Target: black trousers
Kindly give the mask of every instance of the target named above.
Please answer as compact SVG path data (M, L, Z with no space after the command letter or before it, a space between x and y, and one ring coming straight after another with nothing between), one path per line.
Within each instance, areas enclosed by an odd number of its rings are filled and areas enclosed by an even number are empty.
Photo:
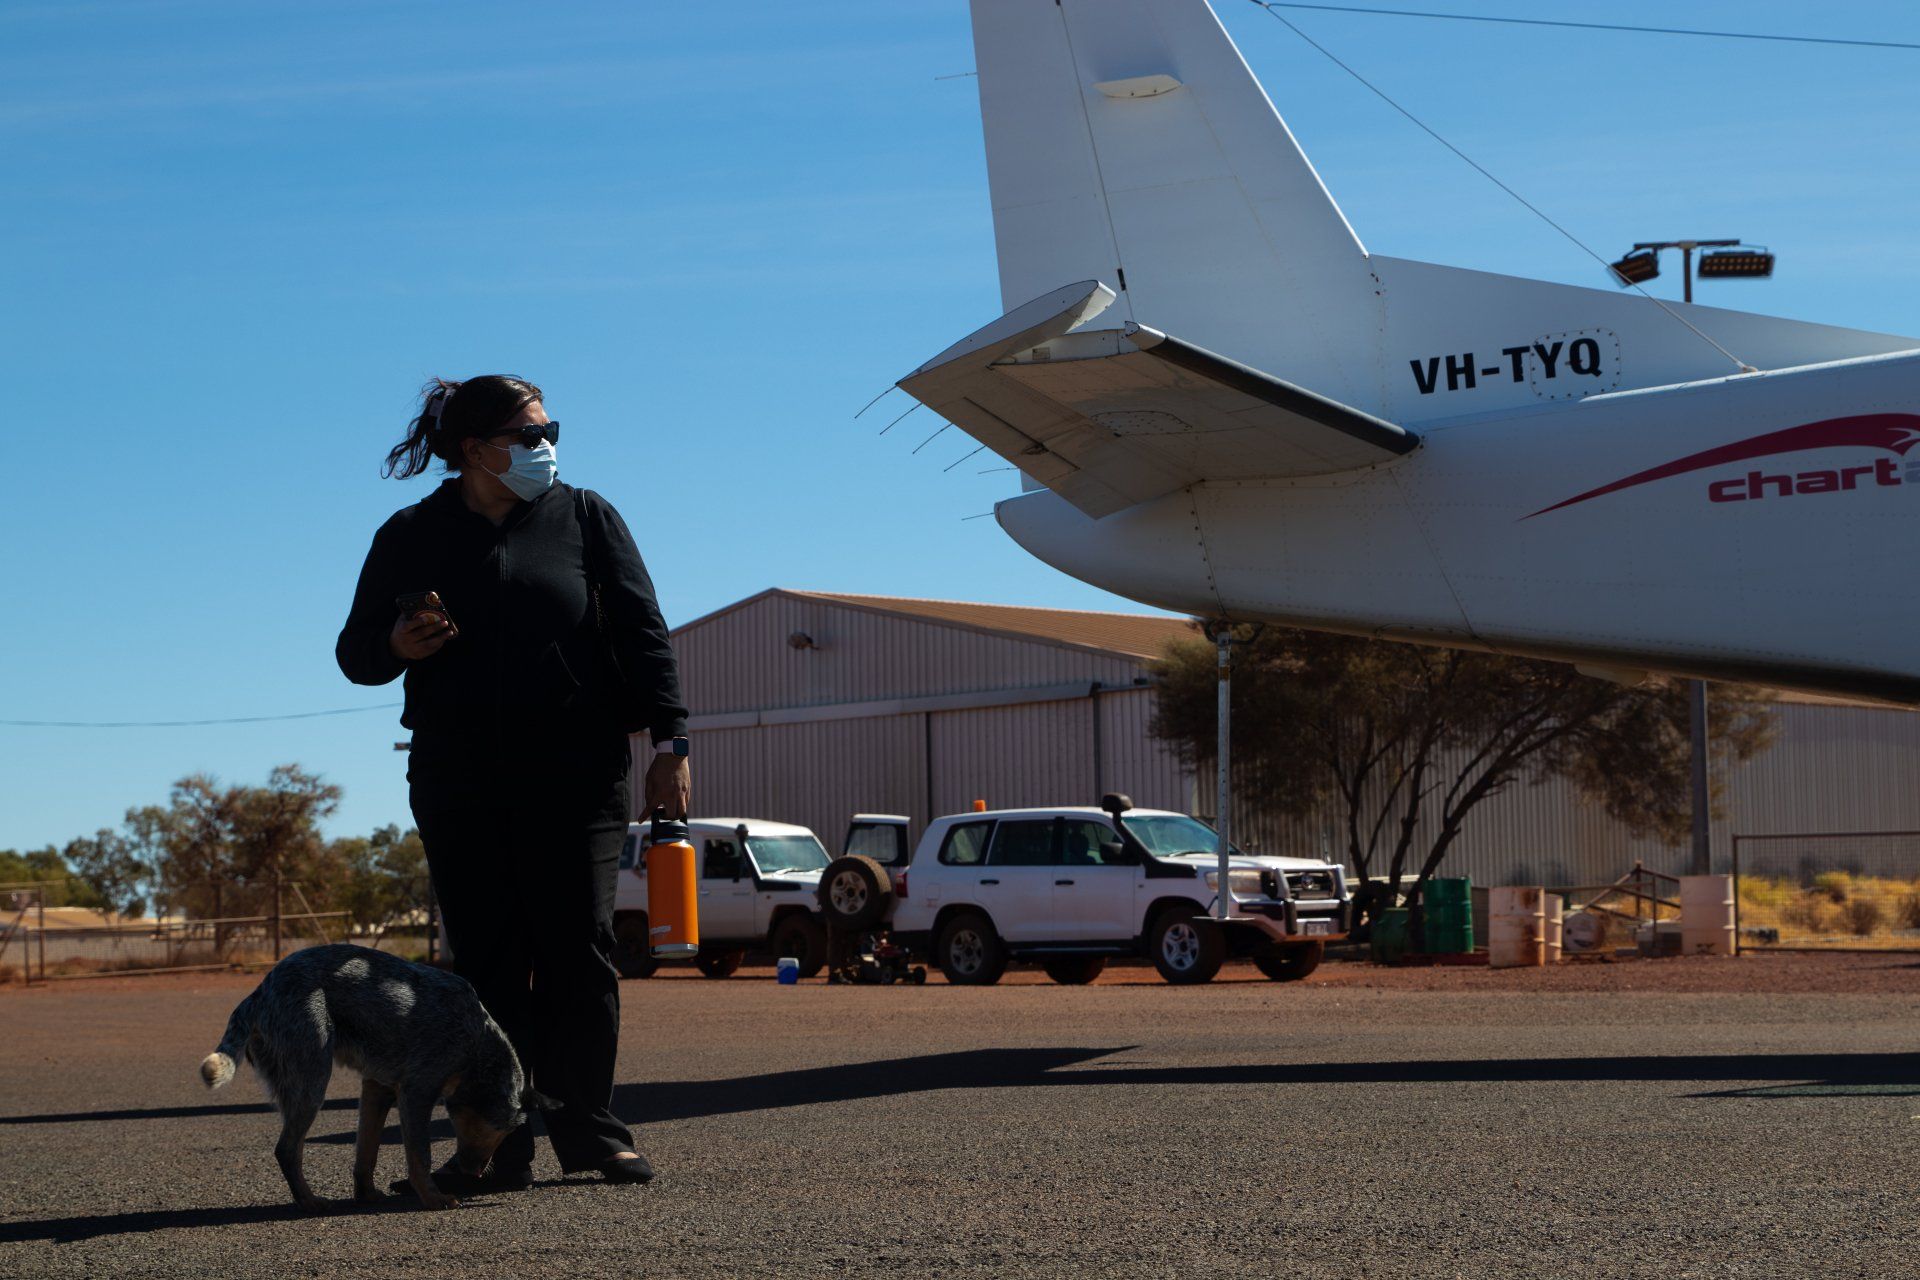
M562 1170L585 1171L632 1147L632 1134L610 1109L619 1027L619 980L612 962L612 923L618 859L630 810L630 758L625 735L564 736L556 740L516 735L497 743L465 738L455 744L416 732L409 772L412 805L453 955L453 968L474 986L485 1008L506 1032L533 1087L563 1104L543 1118ZM504 1169L528 1167L535 1153L532 1125L516 1128L496 1151L495 1164Z

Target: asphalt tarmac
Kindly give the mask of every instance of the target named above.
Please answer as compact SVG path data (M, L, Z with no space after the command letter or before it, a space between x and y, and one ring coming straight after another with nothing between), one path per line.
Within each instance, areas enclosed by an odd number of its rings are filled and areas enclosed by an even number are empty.
M1537 972L1373 986L1358 967L1287 986L1247 979L1176 990L1143 975L1079 989L1026 980L988 989L779 987L765 969L720 982L683 974L627 984L617 1109L633 1120L661 1176L644 1189L559 1177L543 1149L536 1188L438 1213L398 1208L307 1217L291 1207L270 1150L278 1125L250 1074L210 1096L195 1072L251 978L122 978L0 994L0 1276L281 1276L832 1276L1903 1277L1920 1269L1920 956L1805 971L1787 957L1609 966L1581 990L1558 989ZM347 1194L356 1081L342 1070L308 1148L307 1173L321 1194ZM1753 992L1685 990L1714 962ZM382 1151L382 1178L402 1172L397 1144Z

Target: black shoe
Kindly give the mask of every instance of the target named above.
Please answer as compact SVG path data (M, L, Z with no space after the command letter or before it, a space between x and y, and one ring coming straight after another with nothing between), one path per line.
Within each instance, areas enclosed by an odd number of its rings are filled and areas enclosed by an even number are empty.
M611 1158L599 1164L599 1170L609 1183L625 1183L644 1184L650 1182L655 1175L652 1167L645 1157L636 1153L632 1158Z
M515 1192L525 1190L531 1186L533 1179L530 1167L504 1169L491 1165L482 1175L473 1175L458 1168L451 1160L431 1175L436 1187L445 1194L460 1197L499 1192ZM412 1196L413 1190L409 1179L401 1178L389 1183L389 1189L394 1195Z

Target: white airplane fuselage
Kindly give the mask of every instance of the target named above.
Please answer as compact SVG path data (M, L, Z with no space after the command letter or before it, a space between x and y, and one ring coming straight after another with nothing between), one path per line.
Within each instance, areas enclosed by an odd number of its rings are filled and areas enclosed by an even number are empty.
M1920 519L1920 436L1919 354L1882 356L1426 424L1418 451L1373 468L1290 480L1210 481L1094 521L1044 489L999 503L998 521L1024 549L1075 577L1159 608L1717 678L1740 679L1909 700L1920 696L1920 601L1912 590Z

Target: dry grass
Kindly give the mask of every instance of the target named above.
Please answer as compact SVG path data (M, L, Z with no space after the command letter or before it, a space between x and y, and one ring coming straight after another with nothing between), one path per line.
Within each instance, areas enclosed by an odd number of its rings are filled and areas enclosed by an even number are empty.
M1791 878L1743 877L1739 886L1740 924L1746 929L1778 928L1783 945L1898 946L1920 945L1920 881L1857 876L1842 871L1822 873L1806 886Z

